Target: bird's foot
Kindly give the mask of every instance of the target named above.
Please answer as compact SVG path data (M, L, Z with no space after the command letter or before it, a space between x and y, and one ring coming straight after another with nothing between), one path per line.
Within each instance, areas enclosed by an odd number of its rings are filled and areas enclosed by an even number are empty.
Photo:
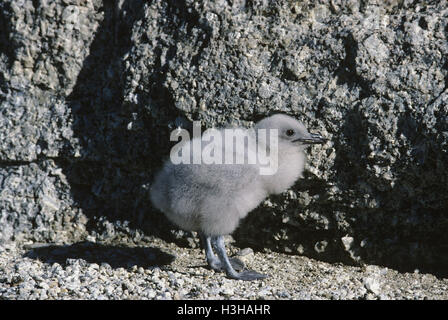
M236 271L240 271L244 270L245 266L244 262L237 258L229 258L229 261L232 266ZM210 262L209 261L209 265L213 270L221 272L225 271L225 269L222 263L217 259Z
M229 260L231 264L234 269L234 270L239 271L243 271L245 267L245 265L243 261L237 258L229 258Z
M235 258L229 259L226 252L225 247L224 240L223 236L217 236L211 238L211 242L217 254L219 259L217 259L212 255L210 254L211 250L207 251L207 260L209 264L218 260L220 261L221 269L224 269L228 277L232 279L243 280L247 281L263 279L267 277L267 276L251 270L244 270L238 273L235 269L235 265L238 269L242 265L244 268L244 263L240 260Z
M264 274L262 274L252 270L246 270L241 272L233 274L228 274L229 277L233 279L240 280L248 281L259 280L267 278L268 276Z

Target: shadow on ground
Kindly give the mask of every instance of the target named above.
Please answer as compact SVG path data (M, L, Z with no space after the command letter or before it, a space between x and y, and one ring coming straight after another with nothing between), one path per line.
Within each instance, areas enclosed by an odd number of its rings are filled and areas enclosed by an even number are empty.
M95 263L99 265L105 263L109 264L112 268L127 268L135 266L146 268L167 265L174 261L174 256L154 247L134 247L118 246L98 244L91 242L81 242L70 245L49 245L31 249L23 256L33 259L37 259L47 264L58 263L63 266L67 265L69 259L82 259L89 263Z

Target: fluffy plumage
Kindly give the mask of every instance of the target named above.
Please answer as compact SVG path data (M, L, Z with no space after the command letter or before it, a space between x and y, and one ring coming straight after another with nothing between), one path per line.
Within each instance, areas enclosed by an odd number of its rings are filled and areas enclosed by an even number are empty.
M237 228L239 221L255 208L269 195L280 193L292 186L302 174L306 158L303 150L307 144L324 142L321 136L310 134L302 123L291 117L279 114L261 120L255 126L255 131L240 130L239 134L247 138L235 140L243 145L245 164L174 164L168 159L161 171L157 173L151 188L151 200L154 206L164 213L174 223L184 230L198 231L201 235L204 245L209 265L216 270L224 269L229 277L237 279L248 280L260 279L266 276L252 271L244 271L238 274L234 269L239 263L228 259L225 250L222 236L231 233ZM264 167L258 158L255 164L247 164L248 154L257 155L264 147L271 152L274 146L269 138L262 141L259 129L276 129L278 133L278 156L271 159L271 165L278 169L273 175L260 175L260 169ZM222 154L229 153L236 155L238 148L230 150L224 147L224 143L218 147L222 149ZM226 137L222 129L218 131L223 143ZM186 146L186 150L191 150L194 143L192 139ZM218 254L218 258L213 254L212 246ZM211 143L218 143L214 139Z

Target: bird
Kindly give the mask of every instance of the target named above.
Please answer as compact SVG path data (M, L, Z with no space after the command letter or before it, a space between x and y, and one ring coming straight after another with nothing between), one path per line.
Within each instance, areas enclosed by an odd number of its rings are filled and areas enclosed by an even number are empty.
M274 114L256 122L253 128L236 130L231 128L213 129L214 140L208 139L209 145L201 145L200 152L214 150L215 156L221 154L223 160L210 163L193 163L189 161L185 163L173 163L172 159L167 159L160 171L156 173L150 188L150 198L154 207L165 214L168 219L183 230L198 232L205 251L206 260L210 268L216 271L225 271L228 278L249 281L263 279L268 276L245 268L243 263L238 259L228 257L223 237L232 233L238 226L240 221L270 195L282 193L293 185L302 175L306 159L305 150L308 145L325 143L326 139L319 134L310 133L300 121L286 114ZM197 137L182 144L182 152L189 152L188 160L193 160L192 152L196 143L205 136L205 131L202 137ZM234 144L230 150L225 142L231 140ZM242 156L243 161L235 161L238 156ZM227 155L232 161L223 161ZM227 135L226 129L233 135Z

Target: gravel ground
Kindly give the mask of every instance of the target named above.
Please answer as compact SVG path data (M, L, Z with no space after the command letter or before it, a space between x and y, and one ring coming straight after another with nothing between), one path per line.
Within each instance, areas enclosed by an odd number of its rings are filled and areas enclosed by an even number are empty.
M291 256L283 254L254 252L250 249L240 250L231 244L232 238L228 238L230 251L233 255L238 254L248 267L271 275L267 280L248 282L231 280L208 269L205 264L202 250L190 248L182 248L173 243L168 243L157 238L146 238L136 243L125 242L119 243L96 242L91 236L88 241L67 245L31 243L20 245L14 243L0 244L0 299L448 299L448 279L439 279L430 274L410 273L401 273L388 268L372 265L357 267L322 262L300 256Z

